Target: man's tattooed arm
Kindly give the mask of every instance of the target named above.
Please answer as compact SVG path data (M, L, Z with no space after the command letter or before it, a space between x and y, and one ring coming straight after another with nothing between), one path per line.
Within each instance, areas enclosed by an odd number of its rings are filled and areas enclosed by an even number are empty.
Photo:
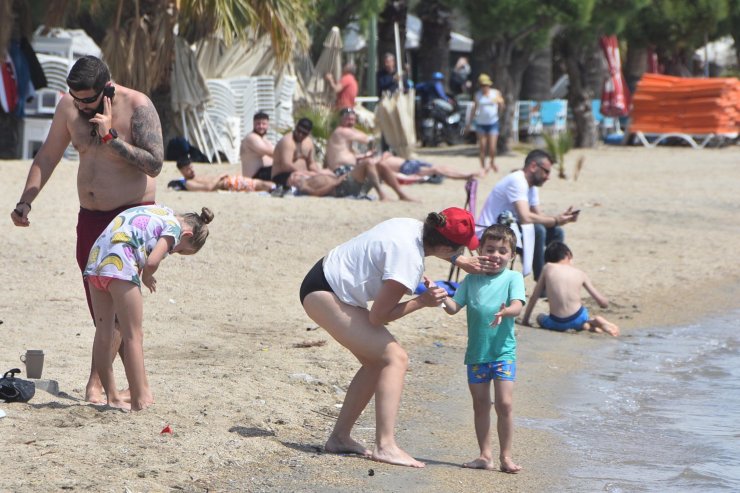
M149 104L135 108L131 119L131 131L132 145L120 139L111 140L110 145L115 152L148 176L156 177L162 169L164 156L163 141L160 120L154 107L150 101Z

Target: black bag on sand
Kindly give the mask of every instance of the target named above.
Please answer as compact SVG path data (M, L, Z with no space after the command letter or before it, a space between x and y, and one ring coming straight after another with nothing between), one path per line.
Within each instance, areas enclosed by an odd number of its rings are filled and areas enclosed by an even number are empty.
M19 378L15 378L15 374L21 373L21 369L15 368L6 372L0 380L0 398L6 402L28 402L35 394L35 383L30 381L24 380Z

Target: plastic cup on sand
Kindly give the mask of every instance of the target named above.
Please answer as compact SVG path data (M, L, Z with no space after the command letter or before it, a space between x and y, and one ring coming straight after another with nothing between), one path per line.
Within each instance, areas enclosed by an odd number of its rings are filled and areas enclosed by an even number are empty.
M44 354L43 350L27 350L26 353L20 356L20 360L25 363L26 369L26 374L28 378L36 379L40 379L42 374L44 359Z

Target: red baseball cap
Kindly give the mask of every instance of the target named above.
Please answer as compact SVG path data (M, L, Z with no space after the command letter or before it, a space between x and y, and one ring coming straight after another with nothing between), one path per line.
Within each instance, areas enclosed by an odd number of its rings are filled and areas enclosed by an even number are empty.
M475 233L475 222L473 216L466 210L455 207L444 209L440 214L446 217L446 222L444 226L438 227L435 229L449 240L455 243L466 246L471 250L475 250L479 246L479 241Z

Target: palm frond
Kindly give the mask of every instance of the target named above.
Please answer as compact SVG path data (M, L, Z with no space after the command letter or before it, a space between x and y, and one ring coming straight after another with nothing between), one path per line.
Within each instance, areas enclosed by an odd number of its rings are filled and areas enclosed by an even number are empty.
M316 0L181 0L179 18L180 33L191 43L198 41L214 34L219 35L227 45L236 40L247 40L254 35L258 37L265 34L270 37L277 62L280 66L291 59L296 46L300 47L304 50L308 49L309 38L306 21L314 17L313 8Z

